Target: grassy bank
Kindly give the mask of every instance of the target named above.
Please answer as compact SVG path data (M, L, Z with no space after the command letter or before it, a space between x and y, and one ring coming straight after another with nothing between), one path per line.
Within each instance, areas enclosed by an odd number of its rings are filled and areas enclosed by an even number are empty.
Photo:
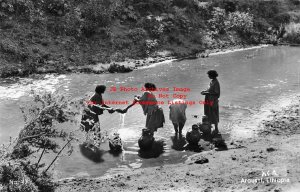
M158 62L170 58L183 58L193 56L206 50L221 49L232 47L291 41L294 43L299 37L298 23L300 19L299 8L299 1L291 0L284 1L274 0L268 1L246 0L242 1L232 0L219 1L181 0L169 0L163 1L153 0L147 1L131 0L127 1L121 0L91 0L82 2L74 0L57 0L53 1L47 0L39 2L31 0L21 1L1 0L0 15L0 77L19 76L26 76L33 73L95 72L99 73L108 72L129 72L135 67L143 64L145 58L155 58L150 62ZM120 67L112 64L132 59L140 61L129 67ZM90 70L95 65L99 66L97 70ZM160 55L163 50L168 55Z

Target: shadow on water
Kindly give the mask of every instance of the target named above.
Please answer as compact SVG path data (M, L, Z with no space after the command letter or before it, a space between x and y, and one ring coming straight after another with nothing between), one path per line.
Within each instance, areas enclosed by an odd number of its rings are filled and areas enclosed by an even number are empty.
M185 150L184 146L187 144L186 139L184 136L180 136L176 135L175 136L171 136L171 138L173 145L172 144L171 148L177 151L181 151Z
M81 154L88 159L96 163L100 163L105 161L102 158L102 157L105 152L106 151L101 150L97 147L91 144L87 143L82 143L84 144L80 144L79 146Z
M163 152L164 154L164 146L166 145L164 141L162 140L155 141L157 140L155 140L152 145L151 149L147 150L141 150L141 148L138 152L139 157L146 159L154 158L158 158Z
M122 154L123 150L111 150L107 151L110 152L108 153L115 157L118 157Z
M202 145L194 145L188 144L183 148L186 150L194 152L200 152L204 149L200 146Z

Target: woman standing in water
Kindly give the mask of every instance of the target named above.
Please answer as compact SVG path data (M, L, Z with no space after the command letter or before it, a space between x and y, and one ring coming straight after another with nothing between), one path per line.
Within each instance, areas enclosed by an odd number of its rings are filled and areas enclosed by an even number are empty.
M218 73L214 70L209 70L207 73L209 78L212 79L210 83L209 88L206 90L201 92L202 95L205 95L204 110L204 114L207 116L210 123L215 125L215 134L219 133L218 127L219 119L219 107L218 102L219 104L220 90L220 86L219 82L217 78L218 77Z
M100 133L100 124L98 115L102 115L104 110L106 110L110 113L116 112L114 111L116 110L104 104L104 102L102 96L106 89L106 85L97 85L95 89L95 93L92 96L87 103L89 105L85 109L82 116L81 123L81 128L85 131L89 133L90 131L94 132L94 140L97 140L96 145L100 145L101 134Z
M165 122L163 111L161 107L157 105L157 101L154 94L151 92L156 91L156 87L154 84L150 83L145 83L144 88L145 86L145 91L142 96L135 96L134 100L139 103L142 107L143 111L146 116L146 128L150 130L152 134L159 128L163 127L163 125Z

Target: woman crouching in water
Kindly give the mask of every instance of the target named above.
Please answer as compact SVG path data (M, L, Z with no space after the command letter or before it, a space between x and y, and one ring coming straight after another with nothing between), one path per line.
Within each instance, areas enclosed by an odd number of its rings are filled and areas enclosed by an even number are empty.
M146 126L145 126L153 135L157 129L162 127L165 122L164 114L162 108L158 106L156 98L154 94L153 95L153 91L156 91L156 86L152 83L144 83L145 91L142 96L135 96L134 100L139 103L142 107L143 111L146 116Z

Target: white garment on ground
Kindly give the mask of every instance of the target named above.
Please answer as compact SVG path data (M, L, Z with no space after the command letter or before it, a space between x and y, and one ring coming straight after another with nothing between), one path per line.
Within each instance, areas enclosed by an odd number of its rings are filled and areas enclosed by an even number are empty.
M172 103L169 107L170 111L170 120L174 123L185 123L186 119L186 115L185 113L187 106L188 105L184 103L185 101L181 99L174 99Z

